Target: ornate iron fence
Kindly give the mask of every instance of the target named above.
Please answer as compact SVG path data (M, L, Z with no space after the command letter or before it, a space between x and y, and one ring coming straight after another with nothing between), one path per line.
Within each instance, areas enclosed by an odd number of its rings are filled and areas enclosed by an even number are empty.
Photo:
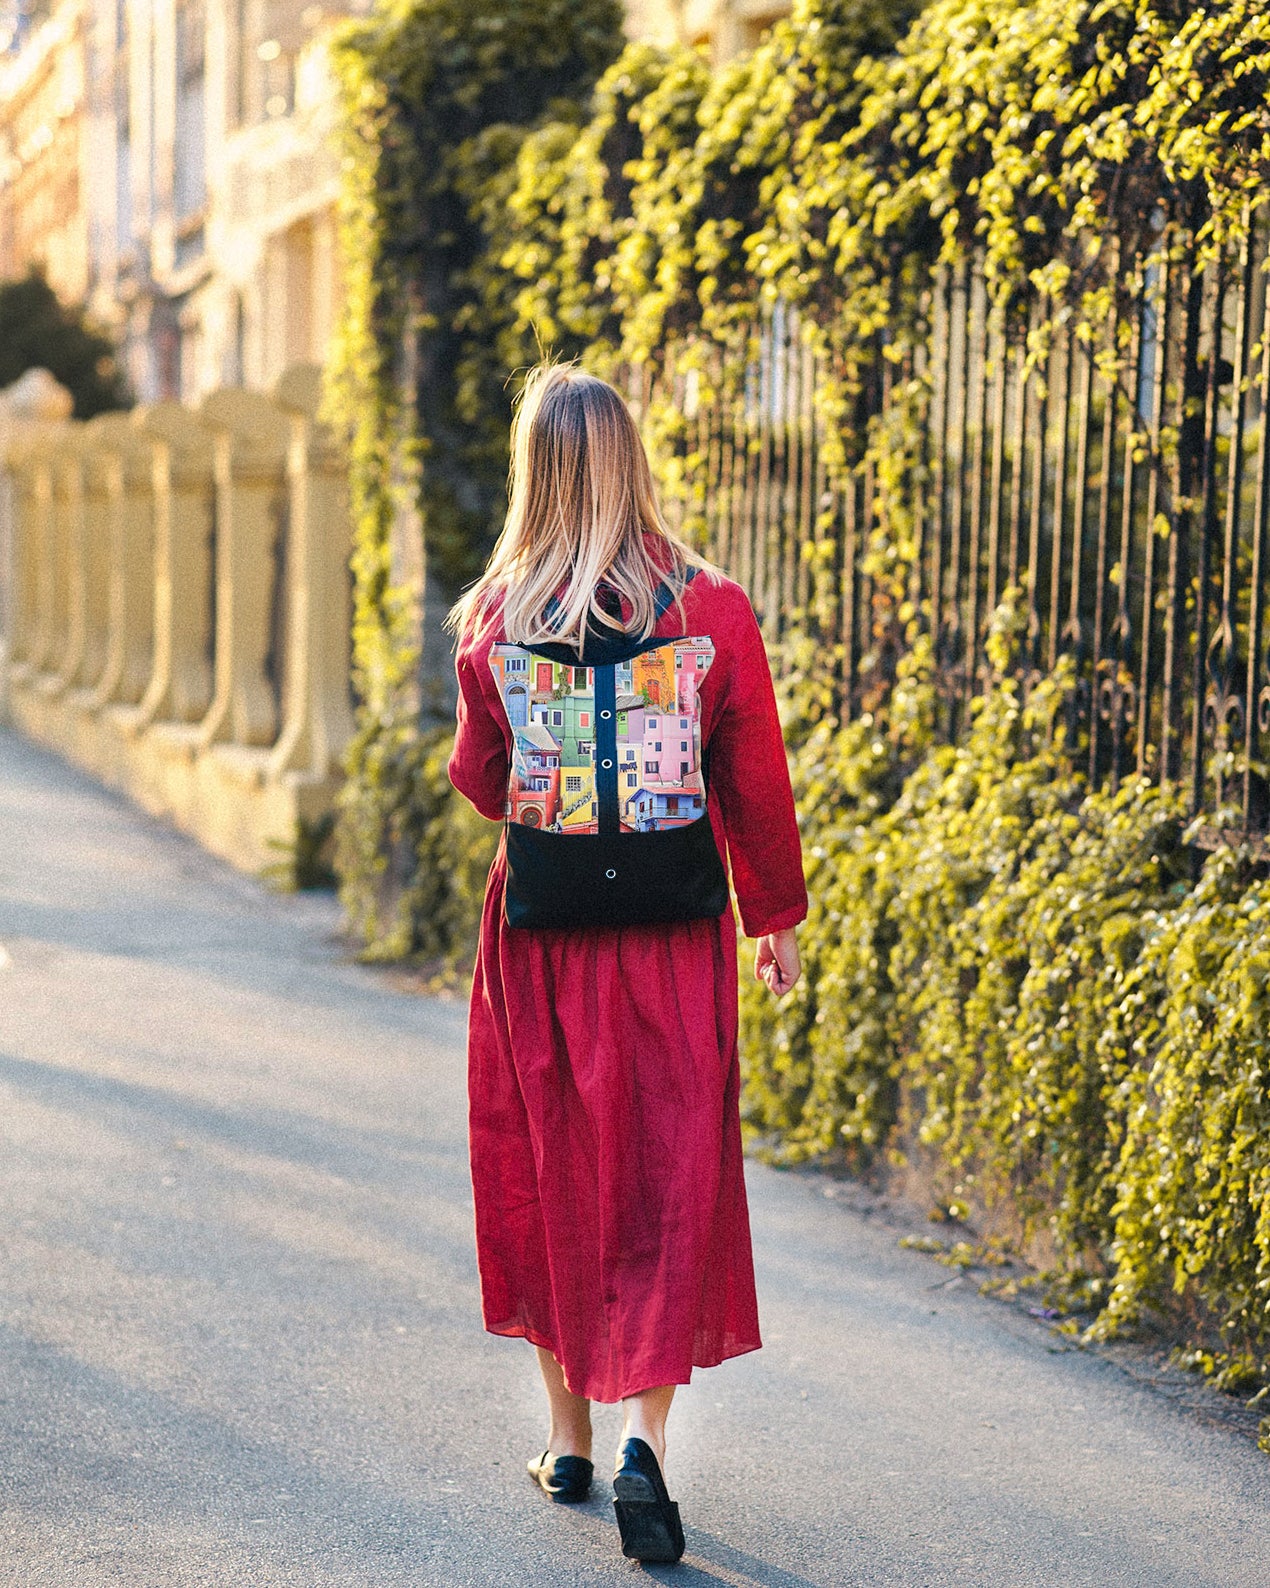
M636 407L662 400L682 417L666 495L680 521L750 591L768 638L777 645L796 624L834 653L840 708L849 717L869 705L890 674L904 640L892 588L882 598L877 539L888 423L900 394L919 411L922 452L905 460L907 606L933 642L946 734L955 736L984 677L986 631L1004 590L1016 586L1027 611L1021 670L1034 679L1069 655L1079 674L1074 726L1092 780L1112 784L1132 772L1185 785L1194 811L1240 809L1244 829L1266 832L1270 809L1263 757L1270 742L1270 647L1266 620L1267 516L1270 511L1270 316L1267 301L1270 237L1262 229L1234 250L1202 264L1163 243L1149 259L1128 262L1105 293L1101 325L1038 298L1005 314L992 304L976 261L936 272L927 297L924 340L898 361L877 349L850 422L873 439L849 469L829 468L826 427L814 397L822 373L792 314L778 311L753 333L756 351L734 396L702 398L722 351L696 349L704 375L645 368L629 372Z

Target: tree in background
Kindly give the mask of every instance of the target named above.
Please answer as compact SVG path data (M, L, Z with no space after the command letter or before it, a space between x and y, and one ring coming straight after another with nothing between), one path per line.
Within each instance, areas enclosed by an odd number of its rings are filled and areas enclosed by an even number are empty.
M82 309L62 304L38 268L33 268L25 278L0 284L0 390L34 367L47 369L73 396L73 417L86 420L99 413L129 407L131 400L111 342L88 325Z

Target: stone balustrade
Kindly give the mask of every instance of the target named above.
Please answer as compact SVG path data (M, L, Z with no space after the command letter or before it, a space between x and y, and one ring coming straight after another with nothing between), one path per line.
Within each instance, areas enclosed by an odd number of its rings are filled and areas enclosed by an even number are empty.
M0 715L242 867L253 870L278 862L330 812L351 727L349 688L349 516L344 461L317 416L321 372L305 365L287 371L271 394L218 390L193 410L168 402L78 423L69 417L70 399L45 373L32 372L0 395Z

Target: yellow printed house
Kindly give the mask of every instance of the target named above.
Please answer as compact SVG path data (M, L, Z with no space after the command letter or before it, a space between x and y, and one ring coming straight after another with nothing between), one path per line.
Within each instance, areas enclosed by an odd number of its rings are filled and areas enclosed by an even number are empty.
M595 797L594 765L569 765L563 769L558 822L561 829L567 832L596 831L598 820Z

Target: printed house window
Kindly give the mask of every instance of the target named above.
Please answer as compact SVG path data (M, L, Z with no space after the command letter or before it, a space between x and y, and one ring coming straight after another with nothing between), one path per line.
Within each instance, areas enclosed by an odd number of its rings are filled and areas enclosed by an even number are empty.
M626 784L628 788L633 789L636 787L639 778L635 772L631 772L626 775Z
M579 726L585 728L590 726L590 712L579 712Z
M662 750L662 741L656 741L654 745L654 749L656 753L660 754Z
M585 688L587 681L587 669L584 667L575 667L573 670L573 688L578 689Z
M552 726L559 726L563 725L563 711L556 710L551 713Z
M686 761L681 761L680 766L680 778L683 779L687 777L689 772L689 763Z
M645 762L645 771L649 774L655 774L657 771L657 762Z
M681 652L677 651L675 653L675 668L681 670L683 665L683 657Z
M566 791L570 793L580 793L582 786L582 780L580 776L566 776L565 783Z

